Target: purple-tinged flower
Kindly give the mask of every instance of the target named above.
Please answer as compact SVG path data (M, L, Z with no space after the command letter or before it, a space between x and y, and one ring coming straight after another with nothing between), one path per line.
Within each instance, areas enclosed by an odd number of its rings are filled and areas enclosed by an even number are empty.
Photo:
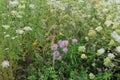
M64 41L60 40L58 43L61 49L62 48L63 48L69 44L68 40L62 40Z
M97 61L96 57L95 59L94 57L94 61Z
M79 41L75 38L73 39L72 40L73 43L77 43Z
M53 44L51 48L51 50L55 50L53 51L57 50L58 46L57 44Z
M69 43L68 40L64 40L63 42L66 47Z
M109 70L107 69L107 68L103 70L105 71Z
M67 53L66 52L69 50L67 48L63 48L63 52Z
M54 51L54 53L53 53L55 58L60 56L60 55L59 51Z

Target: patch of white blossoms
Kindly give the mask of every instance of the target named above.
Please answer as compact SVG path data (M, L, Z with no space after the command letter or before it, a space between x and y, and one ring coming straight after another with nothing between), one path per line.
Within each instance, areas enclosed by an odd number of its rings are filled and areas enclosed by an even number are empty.
M68 3L62 3L61 1L55 0L49 0L47 1L48 5L51 5L55 8L62 9L60 10L64 11L68 5L66 4Z
M34 9L35 7L35 5L33 4L29 4L29 8L31 9Z
M112 59L116 56L112 53L109 53L108 56L108 58Z
M28 26L25 27L21 29L17 29L16 32L18 34L22 34L26 31L32 31L32 28Z
M4 69L5 68L9 67L9 61L8 60L4 60L1 65Z
M30 31L32 30L32 28L28 26L27 26L23 28L23 30Z
M25 32L21 29L17 29L16 32L18 34L23 34Z
M119 54L120 52L120 46L118 46L117 48L116 46L116 50Z
M8 25L3 25L1 26L5 29L9 29L11 27Z
M111 20L107 20L105 23L105 24L108 28L113 22Z
M14 7L18 6L19 3L18 0L10 0L9 3L10 7Z
M101 54L105 53L105 49L103 48L101 48L97 50L97 55L101 55Z
M111 33L111 37L115 39L115 41L119 42L120 44L120 35L118 35L118 33L114 31Z

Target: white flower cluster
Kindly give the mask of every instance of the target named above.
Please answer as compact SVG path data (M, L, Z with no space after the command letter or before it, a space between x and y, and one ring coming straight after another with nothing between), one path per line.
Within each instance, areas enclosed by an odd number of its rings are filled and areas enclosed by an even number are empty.
M35 5L33 4L29 4L29 8L31 9L34 9L35 7Z
M112 53L109 53L108 56L108 58L112 59L116 56Z
M118 46L117 48L116 46L116 50L119 54L120 52L120 46Z
M32 28L28 26L27 26L22 29L17 29L16 32L18 34L23 34L25 30L26 31L32 31Z
M119 42L120 44L120 35L118 35L118 33L114 31L111 33L111 37L115 39L115 41Z
M24 16L21 16L25 13L21 12L17 12L16 10L12 10L11 13L11 15L17 17L18 18L22 18Z
M10 7L14 7L18 6L19 3L18 0L10 0L9 3Z
M1 65L4 69L5 68L9 67L9 61L8 60L4 60Z
M2 25L3 28L7 30L8 29L11 27L8 25Z
M101 48L97 50L97 55L101 55L101 54L105 53L105 49L103 48Z
M65 10L68 5L66 4L68 3L63 3L60 1L53 0L49 0L47 1L48 5L53 5L54 8L57 8L62 10L63 12Z

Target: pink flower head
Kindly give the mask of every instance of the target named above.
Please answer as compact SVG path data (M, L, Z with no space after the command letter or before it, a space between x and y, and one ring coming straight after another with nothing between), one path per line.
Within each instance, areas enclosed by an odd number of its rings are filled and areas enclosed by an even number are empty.
M67 53L66 52L69 50L67 48L63 48L63 52Z
M62 40L64 41L60 40L58 43L61 48L63 48L69 44L68 40Z
M108 69L107 68L103 71L107 71Z
M57 44L53 44L51 48L51 50L55 50L53 51L57 50L58 46Z
M54 51L54 57L59 57L60 55L59 51Z
M77 43L79 41L75 38L73 39L72 40L73 43Z
M94 57L94 61L97 61L96 57L95 59Z

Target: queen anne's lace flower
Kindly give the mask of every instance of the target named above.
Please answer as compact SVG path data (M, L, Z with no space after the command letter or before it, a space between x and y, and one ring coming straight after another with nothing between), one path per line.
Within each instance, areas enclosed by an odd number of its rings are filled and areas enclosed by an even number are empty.
M3 28L6 29L10 28L10 26L8 25L2 25Z
M15 31L17 32L15 33L19 34L23 34L25 32L21 29L19 29Z
M115 39L115 41L119 42L120 44L120 35L118 35L118 33L114 31L114 32L111 33L111 37Z
M104 50L106 49L102 48L98 50L97 49L97 54L100 55L104 53L106 51Z
M111 20L107 20L105 23L105 24L108 28L113 22Z
M30 31L32 30L32 28L28 26L27 26L23 28L23 30Z
M30 9L34 9L35 7L35 5L34 4L30 4L29 7Z
M112 59L116 56L114 54L110 53L108 54L108 58Z
M118 46L117 48L116 46L116 51L120 53L120 46Z
M1 65L4 69L5 68L9 67L9 61L8 60L4 60Z
M10 7L15 7L19 4L18 0L10 0L9 5L10 3Z

